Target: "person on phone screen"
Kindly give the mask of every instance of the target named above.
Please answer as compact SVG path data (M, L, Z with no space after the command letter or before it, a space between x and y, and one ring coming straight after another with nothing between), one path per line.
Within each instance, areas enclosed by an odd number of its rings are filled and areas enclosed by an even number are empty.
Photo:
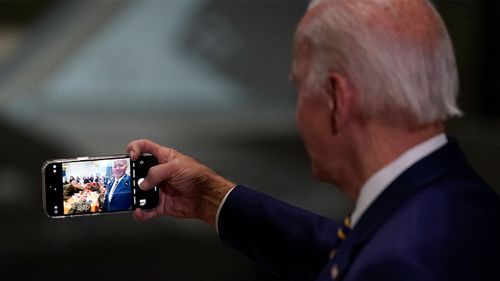
M338 188L353 200L355 209L341 222L295 207L239 184L231 182L195 160L173 149L145 140L132 141L127 148L133 160L143 153L151 153L158 159L159 165L152 167L139 188L148 190L156 186L160 187L160 203L153 211L136 209L133 216L139 221L160 215L200 219L215 228L224 244L246 255L284 280L340 280L351 281L378 280L435 281L474 280L500 280L500 198L471 167L457 141L445 133L444 120L462 114L457 106L458 76L452 44L444 23L431 3L425 0L319 0L311 3L295 34L292 79L298 93L297 122L307 150L315 177ZM291 187L300 193L307 193L307 187Z
M132 205L132 194L130 186L130 176L127 174L128 164L127 160L123 159L118 160L114 160L112 169L113 177L110 181L106 191L103 210L112 212L115 211L122 211L131 209Z

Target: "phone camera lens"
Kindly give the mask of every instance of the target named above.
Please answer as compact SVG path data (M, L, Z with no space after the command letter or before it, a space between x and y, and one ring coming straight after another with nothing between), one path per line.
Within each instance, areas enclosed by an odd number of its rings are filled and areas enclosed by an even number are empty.
M143 163L144 165L144 161L142 159L139 163L142 165Z

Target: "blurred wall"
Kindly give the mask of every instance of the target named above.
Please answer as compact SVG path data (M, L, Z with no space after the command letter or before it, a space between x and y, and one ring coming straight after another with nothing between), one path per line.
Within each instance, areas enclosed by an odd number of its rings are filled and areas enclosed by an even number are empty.
M136 138L145 137L176 148L204 162L225 176L305 208L336 218L342 217L353 206L335 187L315 182L310 175L309 166L294 120L295 94L288 79L293 31L307 5L307 1L225 1L179 0L172 1L0 1L0 125L1 143L6 156L0 165L0 222L3 230L0 236L4 254L0 259L1 271L30 279L115 280L157 279L172 280L276 280L244 257L223 247L213 230L199 222L162 218L142 223L135 222L128 214L52 221L42 213L40 167L45 159L77 156L124 153L126 143ZM455 45L460 70L461 88L460 104L467 115L448 122L448 131L460 141L471 161L496 190L500 191L499 160L500 150L498 80L498 33L500 6L496 2L438 1L436 5L446 21Z

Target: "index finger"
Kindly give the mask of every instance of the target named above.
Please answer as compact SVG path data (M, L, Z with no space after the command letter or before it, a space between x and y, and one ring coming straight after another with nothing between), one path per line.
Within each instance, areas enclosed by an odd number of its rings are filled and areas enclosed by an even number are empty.
M140 155L144 153L150 153L156 157L158 158L160 155L161 151L163 147L160 145L156 143L146 139L139 139L141 140L136 140L129 143L127 147L128 155L130 156L131 160L137 160Z

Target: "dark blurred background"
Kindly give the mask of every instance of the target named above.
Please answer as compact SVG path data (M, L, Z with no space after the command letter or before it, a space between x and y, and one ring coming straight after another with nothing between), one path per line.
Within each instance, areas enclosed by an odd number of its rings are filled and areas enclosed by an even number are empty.
M314 181L310 174L308 161L295 125L294 114L296 95L288 79L293 31L307 5L307 1L208 1L204 0L152 1L0 1L0 141L3 156L0 166L0 268L3 276L16 276L25 280L235 280L276 280L244 257L223 246L213 230L200 222L161 218L138 224L128 214L70 219L49 219L42 213L41 166L46 159L68 157L124 153L127 142L143 137L174 147L194 157L235 181L278 197L286 201L334 218L342 218L353 205L333 187ZM476 1L438 1L436 5L446 21L455 45L461 80L460 104L466 116L448 122L448 132L458 138L471 161L494 188L500 192L500 91L499 74L500 3Z

